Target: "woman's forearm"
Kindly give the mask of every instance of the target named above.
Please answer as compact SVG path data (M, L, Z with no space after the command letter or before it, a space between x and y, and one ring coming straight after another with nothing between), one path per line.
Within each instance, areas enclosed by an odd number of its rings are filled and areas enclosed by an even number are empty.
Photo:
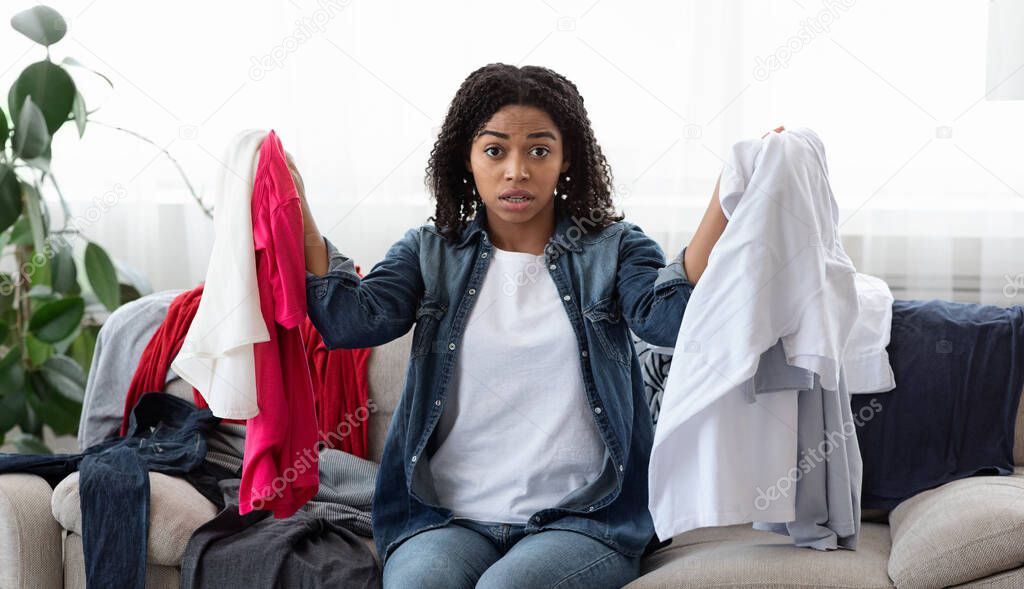
M323 238L316 224L305 198L303 196L301 203L304 231L304 245L306 269L316 275L321 276L327 273L329 265L327 248Z
M707 209L694 235L686 249L683 263L687 277L691 283L696 284L707 266L710 253L724 231L727 221L720 204L719 195L720 174L716 183L712 197Z

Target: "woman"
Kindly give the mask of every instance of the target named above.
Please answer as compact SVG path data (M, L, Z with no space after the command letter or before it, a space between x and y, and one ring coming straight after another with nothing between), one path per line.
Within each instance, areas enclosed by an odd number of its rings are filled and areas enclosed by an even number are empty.
M689 296L725 223L716 192L691 244L668 264L658 244L613 210L611 171L594 136L582 98L573 82L547 68L490 64L471 73L453 99L430 158L426 176L437 206L431 223L409 230L362 279L354 272L354 263L321 235L303 195L309 314L329 348L378 346L404 334L416 322L406 386L387 434L373 508L374 536L384 564L385 587L620 587L638 576L641 556L654 547L653 525L647 509L647 465L654 431L629 330L653 345L673 346Z

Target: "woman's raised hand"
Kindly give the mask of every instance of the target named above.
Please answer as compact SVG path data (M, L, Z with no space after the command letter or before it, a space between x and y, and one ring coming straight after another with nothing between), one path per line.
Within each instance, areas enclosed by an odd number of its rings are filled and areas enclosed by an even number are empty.
M298 171L294 160L289 152L285 151L286 161L294 183L297 189L300 199L305 200L304 184L301 176Z
M328 258L325 244L313 217L306 198L304 183L291 154L285 151L287 165L295 184L300 201L303 220L306 269L319 276L326 274L328 267Z
M775 132L780 132L784 130L785 130L784 126L780 126L772 130ZM765 133L765 134L761 136L762 139L768 135L771 131Z

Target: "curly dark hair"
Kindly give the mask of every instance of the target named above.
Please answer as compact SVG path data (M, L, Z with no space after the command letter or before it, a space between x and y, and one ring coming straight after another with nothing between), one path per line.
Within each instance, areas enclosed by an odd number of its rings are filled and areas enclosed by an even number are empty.
M463 82L452 101L429 159L425 182L436 202L435 216L429 218L450 241L454 241L479 208L480 196L471 193L469 184L462 182L466 175L464 164L475 136L498 110L510 104L536 107L547 112L563 136L564 152L568 154L570 183L559 179L558 194L567 194L567 199L555 198L556 214L567 214L576 218L591 219L600 227L622 220L624 216L616 215L612 200L612 171L595 138L583 99L574 83L549 68L492 63L473 71Z

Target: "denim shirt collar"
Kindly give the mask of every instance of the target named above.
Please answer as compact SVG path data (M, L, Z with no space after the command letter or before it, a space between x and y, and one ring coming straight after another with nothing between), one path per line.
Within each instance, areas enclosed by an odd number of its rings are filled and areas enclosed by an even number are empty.
M557 257L561 249L567 249L577 253L583 250L578 237L574 239L566 236L569 229L575 226L571 217L556 207L556 225L554 234L549 240L545 247L546 255L550 258ZM474 217L470 220L465 228L456 247L461 248L469 244L478 233L487 232L486 211L482 205L478 205Z

